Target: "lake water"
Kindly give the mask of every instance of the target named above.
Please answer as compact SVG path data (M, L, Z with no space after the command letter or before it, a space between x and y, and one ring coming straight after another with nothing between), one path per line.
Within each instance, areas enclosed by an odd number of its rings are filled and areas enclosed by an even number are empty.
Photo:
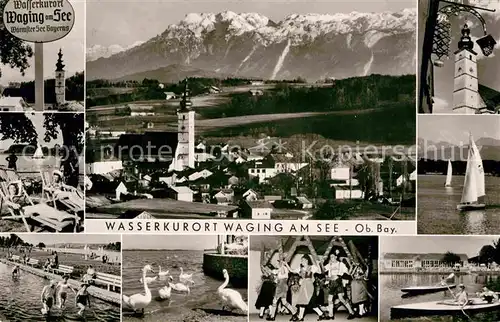
M190 295L176 293L172 290L171 301L163 301L159 300L158 290L166 285L166 281L154 281L149 285L153 298L151 304L146 308L144 317L136 317L124 308L123 321L175 321L184 322L198 321L202 322L215 321L247 322L247 317L236 311L232 314L220 311L223 305L217 294L217 289L223 282L204 275L202 268L203 260L203 251L169 250L123 250L123 295L130 295L144 292L143 284L139 281L142 276L142 269L146 264L150 264L155 272L158 273L158 265L160 265L163 271L168 270L177 284L181 266L186 274L193 274L194 285L190 287ZM236 290L242 295L244 300L247 301L247 289L237 289L230 285L228 287ZM147 276L155 276L151 272Z
M454 176L452 182L452 187L444 187L445 175L418 175L418 234L446 234L469 235L475 235L500 234L500 178L488 176L485 178L486 194L484 201L487 205L487 209L474 211L460 212L455 208L460 202L463 188L464 176Z
M35 321L44 321L48 320L41 315L41 308L40 295L43 288L49 281L38 276L22 271L19 279L12 279L11 272L12 266L0 263L0 321L18 322ZM118 306L113 306L106 303L95 298L91 297L91 309L87 308L85 314L85 320L90 321L120 321L120 310ZM75 304L74 295L70 292L67 303L66 308L62 314L60 310L54 310L55 316L50 318L50 321L68 321L83 320L76 315L78 311Z
M48 156L43 159L34 159L31 157L18 155L17 168L18 172L39 172L40 170L44 171L56 169L59 169L60 163L60 158L52 156ZM0 166L7 167L8 163L5 159L10 155L5 153L0 153ZM79 159L79 164L80 174L84 174L83 173L85 166L83 157Z
M414 274L380 274L380 321L390 321L390 308L397 305L423 302L444 300L452 298L449 291L423 295L410 297L406 298L402 298L401 288L405 287L414 286L436 285L440 282L442 277L448 275L448 273L442 275L436 274L432 275ZM487 285L493 290L499 290L492 285L498 286L500 281L499 276L494 276L470 274L466 275L456 276L454 282L457 284L461 283L465 285L468 294L473 295ZM465 316L448 317L427 317L408 319L403 321L440 321L444 322L453 321L469 321ZM500 311L476 314L472 317L474 322L500 321Z

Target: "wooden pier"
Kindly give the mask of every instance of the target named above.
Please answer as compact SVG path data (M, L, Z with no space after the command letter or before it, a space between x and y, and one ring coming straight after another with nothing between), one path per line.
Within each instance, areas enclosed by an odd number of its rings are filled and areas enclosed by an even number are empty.
M87 288L88 292L91 296L103 301L111 304L121 306L121 294L119 293L109 291L91 285ZM53 279L58 281L62 280L62 276L44 271L40 269L34 268L24 264L16 262L12 262L2 258L0 261L1 262L7 265L19 265L19 268L22 270L49 280ZM69 279L68 282L69 285L74 288L79 289L82 282L73 279Z

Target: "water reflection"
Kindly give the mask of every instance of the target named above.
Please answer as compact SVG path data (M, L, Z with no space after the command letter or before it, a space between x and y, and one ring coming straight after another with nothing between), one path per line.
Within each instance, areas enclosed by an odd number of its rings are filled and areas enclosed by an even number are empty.
M460 217L464 224L466 234L472 234L470 235L481 234L486 234L486 230L485 227L488 227L487 222L486 211L482 210L476 210L472 211L460 212Z
M400 289L412 286L419 286L436 285L441 282L441 279L450 273L432 274L426 273L404 274L382 274L380 277L381 296L380 305L380 321L390 321L390 308L397 305L426 302L431 301L439 301L454 298L449 290L434 293L408 297L402 297L403 293ZM486 286L495 291L500 290L500 279L498 275L473 274L456 274L453 284L464 284L468 294L472 297L476 292L480 292L482 287ZM475 322L500 321L500 311L477 314L472 317ZM456 317L424 317L404 321L451 321L467 321L468 319L464 317Z

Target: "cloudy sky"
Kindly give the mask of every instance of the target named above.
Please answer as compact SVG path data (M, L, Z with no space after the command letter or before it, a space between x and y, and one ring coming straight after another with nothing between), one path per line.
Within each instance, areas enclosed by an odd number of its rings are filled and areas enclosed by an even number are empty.
M224 1L202 0L173 0L169 1L155 0L146 1L118 0L87 0L87 47L98 45L104 46L117 45L127 47L138 41L145 41L163 32L168 25L178 23L189 13L201 13L230 11L239 12L256 12L262 14L275 21L279 21L291 14L321 13L325 14L348 13L353 11L364 12L399 11L405 8L415 8L415 0L313 0L309 1L299 0L282 1L270 0L232 0Z
M466 254L470 257L477 256L482 246L487 245L492 245L494 241L498 240L500 236L483 236L479 237L475 236L413 236L409 237L397 236L393 236L389 237L380 237L380 253L445 253L448 251L461 254Z
M186 235L182 236L176 235L123 235L123 249L149 249L194 250L215 249L217 246L217 235L190 235L192 236Z
M469 115L465 116L459 115L418 115L418 138L437 142L443 141L457 145L468 144L469 136L469 131L475 139L484 138L494 138L500 140L500 118L492 115Z
M57 54L61 47L64 57L64 61L67 77L71 76L76 72L80 72L84 70L85 58L85 11L84 0L69 0L73 7L75 12L75 23L71 32L65 37L59 40L49 43L44 44L44 78L54 78L55 65L58 57ZM34 61L32 57L31 62L31 66L26 72L24 78L18 70L14 70L6 66L0 66L2 70L2 77L0 77L0 84L5 85L13 81L30 81L34 80Z
M121 235L105 234L45 234L19 234L19 237L26 242L36 245L37 243L42 242L48 245L60 243L74 243L81 244L85 243L92 244L105 244L115 242L119 242L121 238ZM9 236L9 234L0 234L2 236Z

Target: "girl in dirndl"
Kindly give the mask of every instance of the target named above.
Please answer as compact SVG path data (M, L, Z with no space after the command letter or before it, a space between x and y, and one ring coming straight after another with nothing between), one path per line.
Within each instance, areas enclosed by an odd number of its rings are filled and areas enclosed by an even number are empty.
M276 291L276 275L277 269L270 263L265 266L261 266L262 276L262 285L261 283L259 294L256 301L255 306L259 311L259 318L263 318L266 310L269 309L268 315L271 316L271 310Z
M361 267L357 263L354 267L352 275L353 279L351 283L351 301L353 305L358 308L358 316L364 316L367 312L365 305L369 300L368 288L367 283L368 277L367 279L366 273L368 273L368 269L365 273Z
M269 316L266 320L274 321L276 317L278 306L280 304L290 312L294 317L298 311L287 301L288 285L288 281L290 269L286 261L286 254L281 253L278 262L278 268L276 271L276 288L274 297L272 305Z
M304 321L305 310L309 305L314 292L314 282L313 275L320 271L318 267L314 265L312 260L309 254L305 254L301 259L301 263L299 269L293 270L289 267L290 271L295 272L299 274L301 278L300 286L298 291L292 295L292 305L298 307L298 313L292 316L291 321Z

